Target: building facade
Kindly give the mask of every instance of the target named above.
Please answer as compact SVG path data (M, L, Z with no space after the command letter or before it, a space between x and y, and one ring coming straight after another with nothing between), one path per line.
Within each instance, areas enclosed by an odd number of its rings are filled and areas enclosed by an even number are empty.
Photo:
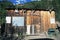
M30 34L33 34L34 35L34 34L40 34L41 32L47 32L48 31L48 29L53 28L54 29L56 28L56 23L55 23L55 11L52 10L51 12L48 10L35 9L35 10L31 10L31 9L20 9L20 10L18 10L18 12L15 12L15 10L11 9L10 10L7 10L7 16L10 16L10 17L24 17L24 26L17 26L18 27L18 29L21 29L22 28L23 30L22 31L25 32L25 34L30 35ZM12 24L10 23L8 25L10 25L10 28L11 26L13 27L15 27L15 26L12 26L13 23ZM18 22L18 23L22 23L22 22ZM13 21L11 20L11 21ZM11 25L10 24L11 24ZM9 27L8 27L9 28ZM16 28L15 28L16 29ZM16 31L16 30L15 30ZM19 31L19 30L18 31Z

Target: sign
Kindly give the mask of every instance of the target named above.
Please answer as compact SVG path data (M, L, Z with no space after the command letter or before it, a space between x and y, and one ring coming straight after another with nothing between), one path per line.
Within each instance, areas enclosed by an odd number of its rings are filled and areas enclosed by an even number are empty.
M12 26L24 26L24 17L12 17Z
M11 23L11 17L7 16L6 19L6 23Z
M55 24L55 18L50 18L50 22L51 24Z

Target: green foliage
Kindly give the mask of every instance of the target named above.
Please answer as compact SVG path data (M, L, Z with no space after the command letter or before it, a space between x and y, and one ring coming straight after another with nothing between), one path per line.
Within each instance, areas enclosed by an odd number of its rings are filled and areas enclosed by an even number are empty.
M7 7L13 6L14 5L10 2L6 1L0 1L0 25L5 22L6 13L7 13L5 9Z
M5 9L7 7L12 6L14 5L10 2L6 1L0 1L0 4L1 8Z
M50 1L51 4L48 3L50 2L46 1L35 1L33 2L27 3L23 6L26 8L30 8L37 9L48 9L48 8L53 6L54 5L50 5L52 4Z
M0 11L0 24L4 23L5 21L6 14L6 10L2 9Z
M24 6L24 8L36 9L41 7L40 3L41 4L40 2L29 2L31 3L26 3Z
M56 13L56 20L59 21L60 21L60 1L59 3L60 0L55 0L55 4L54 8ZM53 5L54 5L54 4L53 3Z

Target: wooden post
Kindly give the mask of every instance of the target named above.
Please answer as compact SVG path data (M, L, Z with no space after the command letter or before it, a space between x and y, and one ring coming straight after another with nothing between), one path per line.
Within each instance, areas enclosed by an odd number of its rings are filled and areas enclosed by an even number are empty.
M41 32L45 31L44 30L44 22L43 17L44 13L43 12L45 11L41 11L41 25L40 29L41 27Z
M55 17L55 12L53 11L51 11L51 15L50 17L51 23L50 21L51 25L51 28L56 28Z
M26 20L27 32L27 34L30 34L30 30L31 24L31 10L29 10L28 9L27 14L26 18L27 16Z

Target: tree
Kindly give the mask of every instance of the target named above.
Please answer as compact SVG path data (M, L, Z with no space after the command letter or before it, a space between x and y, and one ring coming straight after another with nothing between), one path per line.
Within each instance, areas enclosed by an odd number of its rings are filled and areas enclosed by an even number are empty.
M6 15L7 11L6 13L6 8L9 7L14 6L11 2L5 1L0 1L0 27L1 25L1 24L5 23L5 19Z
M7 7L13 7L14 5L12 3L7 1L7 0L0 1L0 28L1 28L1 30L4 30L4 27L6 27L4 26L6 21L5 19L6 18L6 14L7 12L6 12L6 9ZM1 31L1 32L4 32L4 31ZM3 24L4 24L4 25ZM3 25L3 26L2 25ZM1 27L2 26L2 27ZM1 33L0 34L1 34ZM3 33L2 33L3 34Z
M14 6L11 2L7 1L0 1L0 4L1 8L5 9L5 8L10 6Z

